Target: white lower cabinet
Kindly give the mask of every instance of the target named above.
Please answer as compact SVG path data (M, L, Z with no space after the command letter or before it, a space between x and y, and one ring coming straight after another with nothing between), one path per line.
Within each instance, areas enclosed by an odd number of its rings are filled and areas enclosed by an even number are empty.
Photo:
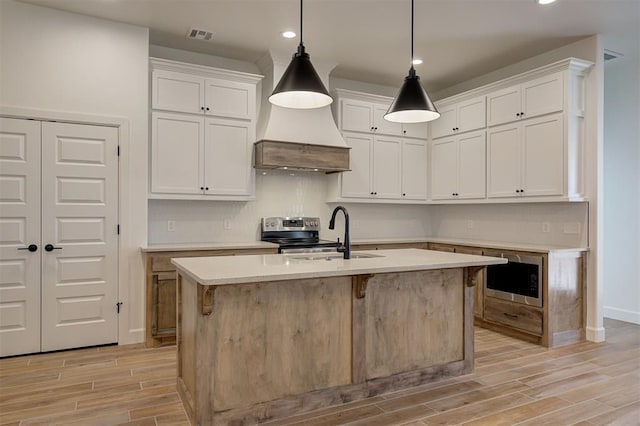
M564 145L564 133L563 114L556 114L489 129L487 133L488 146L487 151L488 185L488 198L510 197L551 196L564 194Z
M436 140L432 142L431 151L431 199L438 200L474 199L484 198L486 193L485 168L485 132L481 131L450 138Z
M403 199L410 200L426 200L426 178L427 154L425 141L354 133L344 133L344 138L350 149L350 165L351 171L341 173L341 190L338 198L342 199L397 200Z
M252 123L241 120L202 117L180 114L153 112L152 117L152 151L151 192L155 194L181 194L199 196L205 199L215 196L250 196L253 191L253 172L251 166L251 154L252 142L255 138Z

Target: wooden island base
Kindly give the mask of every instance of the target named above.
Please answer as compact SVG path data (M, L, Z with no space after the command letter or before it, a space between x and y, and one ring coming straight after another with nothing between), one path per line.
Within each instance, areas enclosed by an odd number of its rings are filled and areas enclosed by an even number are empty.
M178 390L191 422L198 425L225 424L241 425L258 423L419 385L445 377L466 374L473 369L473 306L475 277L481 266L423 271L331 277L218 286L201 285L182 273L178 274Z

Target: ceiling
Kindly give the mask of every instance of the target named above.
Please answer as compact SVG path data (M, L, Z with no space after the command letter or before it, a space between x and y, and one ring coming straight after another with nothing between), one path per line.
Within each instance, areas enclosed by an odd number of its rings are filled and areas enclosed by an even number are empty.
M640 0L560 0L548 6L537 5L534 0L415 0L415 56L424 59L424 64L415 67L428 91L436 91L597 33L627 33L636 38L640 24ZM253 62L270 49L281 52L294 52L300 39L285 39L280 34L285 30L299 31L299 0L21 0L24 2L142 26L150 28L150 42L154 44ZM337 64L332 76L394 86L400 85L409 68L410 46L410 0L307 0L304 4L304 43L312 59L332 61ZM212 42L186 39L186 34L191 27L212 31L214 35Z

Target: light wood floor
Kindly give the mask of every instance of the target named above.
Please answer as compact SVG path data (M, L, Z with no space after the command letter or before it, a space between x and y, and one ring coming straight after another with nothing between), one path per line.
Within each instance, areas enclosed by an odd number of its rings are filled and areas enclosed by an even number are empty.
M474 374L445 380L419 387L269 423L273 425L411 425L415 426L460 424L483 425L640 425L640 326L606 320L607 343L585 342L550 350L482 329L476 329L476 368ZM0 425L185 425L187 420L175 389L175 347L148 349L138 346L96 348L19 357L0 360Z

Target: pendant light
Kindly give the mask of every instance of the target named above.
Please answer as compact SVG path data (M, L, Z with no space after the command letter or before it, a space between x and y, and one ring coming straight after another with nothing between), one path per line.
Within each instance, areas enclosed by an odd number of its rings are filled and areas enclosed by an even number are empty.
M413 65L414 55L414 0L411 0L411 66L408 74L399 92L384 117L387 121L403 123L412 123L425 122L437 119L440 115L435 106L422 86L416 73Z
M331 104L333 100L319 77L310 60L309 54L305 52L302 34L303 1L300 0L300 44L290 63L273 92L269 98L269 102L280 107L299 109L311 109L323 107Z

